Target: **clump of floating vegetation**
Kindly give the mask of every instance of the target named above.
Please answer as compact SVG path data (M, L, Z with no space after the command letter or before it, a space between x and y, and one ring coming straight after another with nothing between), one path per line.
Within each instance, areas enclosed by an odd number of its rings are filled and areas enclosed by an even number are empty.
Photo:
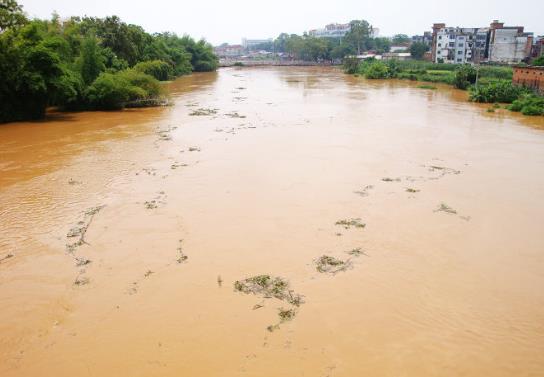
M74 252L77 247L81 246L86 243L85 236L87 231L91 224L94 217L104 206L100 206L91 208L84 212L84 216L82 220L78 222L76 226L72 227L67 234L67 238L76 240L66 245L67 251L71 253Z
M174 170L180 167L186 167L189 165L185 163L175 163L173 164L172 164L170 168L173 170Z
M178 259L177 257L176 261L181 264L188 260L188 256L184 254L182 244L183 240L179 240L179 245L177 249L178 253ZM220 281L220 277L218 277L218 282ZM220 286L220 283L219 284Z
M346 251L347 254L357 257L361 255L366 255L365 251L362 250L362 248L356 248Z
M374 186L372 185L366 185L362 190L354 191L354 193L364 197L369 195L368 191L374 188Z
M278 314L280 322L277 324L271 325L267 327L268 331L273 331L279 328L279 324L294 318L296 314L296 310L300 305L304 303L303 296L294 292L290 287L288 281L280 277L273 277L269 275L259 275L234 282L234 289L239 292L261 296L263 298L274 298L286 302L294 307L289 309L279 308ZM253 310L263 307L263 302L253 306Z
M353 218L351 219L344 219L336 221L335 225L343 226L346 229L350 229L351 227L360 228L365 228L366 224L362 223L360 218Z
M225 115L231 118L238 118L242 119L247 117L244 115L242 115L237 112L232 112L225 114Z
M90 282L89 278L85 277L78 276L75 280L74 283L74 285L79 286L81 286L89 284Z
M399 182L402 180L399 178L395 178L386 177L382 178L382 181L387 182Z
M457 214L457 211L455 210L451 207L444 203L439 204L441 205L433 212L445 212L451 214Z
M190 113L189 115L192 116L208 116L217 114L218 109L208 108L198 108Z
M273 277L269 275L258 275L234 283L234 290L247 294L251 294L260 295L266 298L270 298L273 297L280 300L285 301L295 306L300 306L303 302L303 297L290 289L289 284L286 280L280 277Z
M147 210L148 209L154 209L158 208L158 205L156 200L152 200L150 201L146 201L144 204Z
M344 271L351 267L351 261L349 260L344 261L327 255L320 256L315 262L317 271L321 273L327 273L336 274L337 272Z
M411 193L416 193L420 191L419 189L410 188L406 188L406 192Z
M193 151L199 152L202 150L198 147L189 147L189 152L195 152Z

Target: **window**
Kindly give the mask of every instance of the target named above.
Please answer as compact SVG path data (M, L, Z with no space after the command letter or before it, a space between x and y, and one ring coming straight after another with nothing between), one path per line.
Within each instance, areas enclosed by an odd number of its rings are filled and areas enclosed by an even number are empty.
M458 47L462 47L460 48L464 47L464 44L462 43L460 43L459 42Z
M442 47L442 44L440 43L439 42L438 47Z
M462 62L462 60L463 59L459 58L458 57L457 62Z
M460 55L464 52L461 51L458 51L457 54Z
M454 47L454 42L450 42L449 45L449 47Z
M437 37L441 40L442 38L442 36Z

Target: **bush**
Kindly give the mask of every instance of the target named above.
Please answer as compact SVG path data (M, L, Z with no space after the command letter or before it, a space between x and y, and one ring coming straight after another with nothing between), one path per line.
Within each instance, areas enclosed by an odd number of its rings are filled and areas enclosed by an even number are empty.
M492 82L486 85L479 85L476 89L476 87L471 88L469 99L474 102L491 103L499 102L500 103L511 103L523 94L529 92L526 88L515 86L509 81L499 81L495 82Z
M152 61L147 61L138 63L134 66L134 70L147 74L151 76L160 81L167 81L173 77L173 67L169 63L159 60L154 60Z
M471 84L475 84L477 75L475 68L467 64L458 67L455 72L455 75L453 83L456 88L466 90Z
M382 79L389 78L390 76L390 72L388 66L382 62L376 61L367 66L364 70L364 74L367 79Z
M121 109L125 107L128 102L148 99L158 97L161 90L159 82L149 75L131 69L119 72L114 74L110 73L103 73L87 88L85 97L89 107L96 110L101 109L106 110Z
M532 94L523 94L507 108L512 111L520 112L525 115L544 115L544 97L540 97Z

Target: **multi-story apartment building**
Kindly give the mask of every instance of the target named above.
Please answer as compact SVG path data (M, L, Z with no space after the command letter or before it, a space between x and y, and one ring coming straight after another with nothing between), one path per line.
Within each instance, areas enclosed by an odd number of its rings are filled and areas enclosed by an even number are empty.
M432 60L435 62L452 63L460 64L465 63L479 62L483 61L487 58L488 32L488 28L464 28L454 27L456 28L442 26L437 29L435 24L433 36Z
M520 62L530 56L533 38L531 33L523 33L523 27L506 27L501 23L495 20L489 27L479 28L471 28L449 27L442 23L433 24L431 56L433 62L454 63L478 63L482 62L513 63Z
M533 33L524 33L524 27L520 26L510 27L505 27L504 24L494 20L490 27L489 37L490 41L489 46L489 61L499 63L518 63L529 57L531 54L533 39Z
M412 36L412 43L422 43L428 46L431 46L432 42L432 33L427 31L422 35L418 35Z
M309 35L316 37L339 38L343 37L350 31L351 27L349 23L343 24L333 23L325 26L325 28L310 30Z
M351 29L351 24L349 23L342 24L336 23L332 23L327 25L323 28L310 30L308 34L315 37L338 38L344 37ZM371 27L370 37L374 38L379 36L379 28Z

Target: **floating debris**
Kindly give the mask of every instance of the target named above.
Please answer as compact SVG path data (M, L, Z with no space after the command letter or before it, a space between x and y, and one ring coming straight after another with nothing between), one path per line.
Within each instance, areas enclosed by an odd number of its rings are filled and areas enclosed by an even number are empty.
M221 287L223 282L223 281L220 275L218 275L217 279L217 283L219 287Z
M440 206L433 212L445 212L451 214L457 214L457 211L452 208L446 204L445 203L441 203Z
M70 179L68 182L69 185L78 185L82 184L82 182L75 180L71 178Z
M12 254L7 254L7 255L1 258L0 259L0 263L6 260L14 257L14 255Z
M202 150L198 147L189 147L188 151L191 152L195 152L193 151L199 152Z
M269 275L258 275L234 283L234 290L240 292L248 294L260 295L263 299L274 298L286 302L294 307L290 309L279 308L278 313L280 322L277 324L271 325L267 327L267 331L273 331L279 328L279 324L291 319L294 318L296 312L295 308L297 308L304 303L302 295L296 293L290 289L289 284L286 280L280 277L273 277ZM254 305L253 310L259 309L264 306L263 302L258 304Z
M240 281L236 281L234 284L234 290L247 294L261 295L266 298L269 297L273 297L280 300L285 301L295 306L300 306L303 302L302 296L289 289L289 283L280 277L272 277L269 275L259 275Z
M179 245L177 249L178 253L178 257L176 260L179 264L183 263L188 260L188 256L184 254L182 245L183 239L179 240ZM218 284L221 285L222 281L220 276L218 276Z
M363 188L363 189L358 191L354 191L354 193L359 195L363 197L365 197L369 195L368 191L374 188L374 186L372 185L368 185Z
M280 322L284 322L292 320L295 316L296 314L296 310L292 308L290 309L279 308L278 311L278 315L280 319Z
M150 201L146 201L144 204L147 210L148 209L154 209L158 208L158 205L156 200L152 200Z
M360 218L351 218L353 219L348 219L338 220L335 224L335 225L339 225L344 227L346 229L350 229L351 227L360 228L365 228L366 224L362 223Z
M382 181L387 182L400 182L401 180L400 178L396 178L384 177L386 178L382 178Z
M144 275L145 278L149 277L150 275L154 273L152 270L148 270Z
M324 255L320 257L315 261L317 271L321 273L327 273L336 274L337 272L344 271L351 267L351 262L349 259L345 261L330 256Z
M365 251L362 250L362 248L356 248L346 251L347 254L357 257L361 255L366 255Z
M185 163L175 163L173 164L172 164L170 168L173 170L174 170L180 167L186 167L189 165Z
M90 283L90 279L86 277L84 277L78 276L74 282L74 285L79 286L81 286L86 285Z
M91 208L84 212L84 216L83 220L79 221L76 226L72 227L67 234L67 238L78 238L73 242L66 244L67 251L71 253L78 247L88 243L85 240L85 236L87 231L91 224L94 217L104 206L99 206Z
M188 115L193 116L208 116L217 114L218 109L206 108L200 108L193 111Z
M75 259L76 263L76 266L80 267L83 266L87 265L91 263L92 263L92 261L88 259L80 257L76 257Z
M416 193L421 191L418 189L410 188L406 188L406 192L411 193Z
M230 113L226 113L225 115L231 118L240 118L242 119L247 117L245 115L241 115L237 112L232 112Z

